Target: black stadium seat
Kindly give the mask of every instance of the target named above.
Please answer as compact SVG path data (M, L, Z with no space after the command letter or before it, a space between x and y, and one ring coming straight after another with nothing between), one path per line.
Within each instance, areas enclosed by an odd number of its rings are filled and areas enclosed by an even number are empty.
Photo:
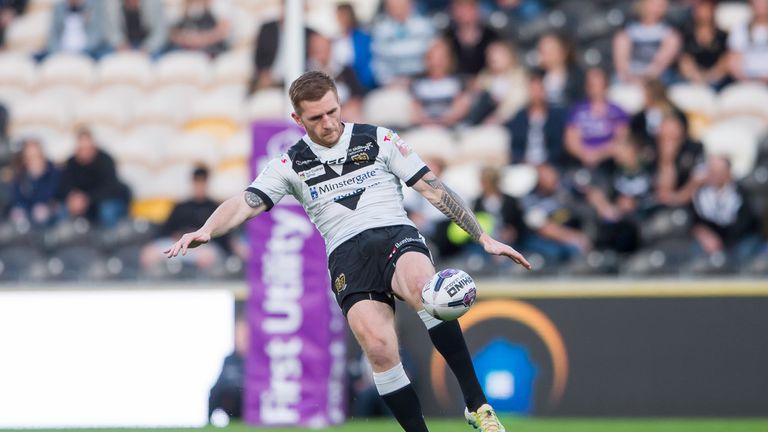
M28 281L39 282L45 280L47 276L44 255L37 248L29 246L15 246L0 249L0 281L5 282L21 282Z

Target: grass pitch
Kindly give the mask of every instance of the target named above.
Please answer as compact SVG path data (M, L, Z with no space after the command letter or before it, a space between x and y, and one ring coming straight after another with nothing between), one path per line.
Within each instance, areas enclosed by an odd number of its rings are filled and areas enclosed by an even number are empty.
M566 419L516 418L506 417L501 419L509 432L768 432L768 419ZM337 432L398 432L402 431L394 420L353 420L341 426L329 428L323 430ZM289 432L305 431L308 429L290 428L253 428L237 422L225 428L215 428L211 426L200 429L160 429L161 432L190 432L194 431L211 432ZM473 432L472 428L459 419L428 419L428 426L432 432ZM70 432L149 432L155 429L83 429ZM66 432L60 429L55 432Z

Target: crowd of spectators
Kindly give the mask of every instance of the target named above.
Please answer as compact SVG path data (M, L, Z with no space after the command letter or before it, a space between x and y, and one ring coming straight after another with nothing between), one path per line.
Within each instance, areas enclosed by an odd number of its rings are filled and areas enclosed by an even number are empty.
M479 172L480 197L469 197L485 228L526 253L539 255L549 264L562 265L595 251L608 251L628 258L650 244L643 230L649 221L679 209L689 216L684 238L693 257L726 253L744 263L768 252L765 237L765 209L754 203L755 191L746 189L734 175L727 157L707 153L691 132L686 114L672 103L666 92L671 84L688 82L705 85L717 91L736 81L768 83L768 0L750 0L751 20L727 33L715 24L715 0L673 2L678 18L671 20L668 0L636 0L624 25L611 34L608 54L597 62L587 62L568 32L544 31L534 40L526 40L518 28L544 17L553 2L542 0L384 0L371 23L360 22L352 5L343 2L335 7L339 33L331 36L306 27L307 68L326 71L337 80L345 120L364 121L363 103L369 91L385 89L406 90L411 99L412 124L417 127L433 126L456 131L480 125L504 126L510 138L506 158L512 166L527 165L537 174L532 191L516 198L502 192L500 167L485 167ZM164 16L162 0L61 0L52 10L49 42L38 58L60 52L77 52L99 58L113 51L140 50L155 59L172 50L195 50L214 57L228 50L233 16L229 2L220 0L185 0L179 20L170 24ZM97 144L92 133L85 128L76 131L76 152L60 167L47 160L40 142L35 137L19 137L3 215L13 222L45 227L81 217L106 230L116 226L129 215L131 191L118 177L113 158ZM159 251L183 231L198 226L217 205L207 194L208 168L199 166L192 177L193 193L189 201L178 203L155 237L137 253L139 265L146 269L159 266ZM253 41L251 93L285 84L283 15L262 23ZM470 259L481 254L440 213L429 210L416 196L406 198L407 210L443 259ZM640 111L630 114L609 99L609 88L616 83L637 83L645 89ZM189 262L204 271L239 250L236 239L226 239ZM4 1L0 3L0 46L3 30L27 6L25 1ZM0 104L0 159L11 141L6 132L7 114ZM438 175L449 161L430 156L427 162Z
M181 17L176 22L167 22L163 0L62 0L55 3L51 11L51 19L46 47L35 55L39 59L49 55L62 52L85 54L97 59L114 51L137 50L155 57L172 50L180 49L201 51L214 56L226 50L230 29L231 11L226 2L206 0L185 0ZM28 6L28 0L5 0L0 3L0 48L4 45L4 32L16 16L22 15Z

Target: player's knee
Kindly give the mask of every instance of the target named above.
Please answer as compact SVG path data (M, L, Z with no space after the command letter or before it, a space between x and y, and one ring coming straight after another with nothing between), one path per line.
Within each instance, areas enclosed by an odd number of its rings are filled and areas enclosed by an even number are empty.
M364 340L366 356L375 370L386 370L394 366L399 362L399 358L396 346L390 341L385 338L374 335L372 335Z
M424 286L428 283L432 276L431 274L426 273L422 274L415 275L408 281L407 288L409 299L407 299L412 305L417 306L421 301L421 293Z

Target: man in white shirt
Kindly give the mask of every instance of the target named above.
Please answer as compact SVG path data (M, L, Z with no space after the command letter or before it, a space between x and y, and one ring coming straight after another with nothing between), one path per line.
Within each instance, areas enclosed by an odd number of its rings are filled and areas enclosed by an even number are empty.
M292 194L301 204L326 241L335 297L371 364L377 389L405 431L427 432L418 398L400 362L394 319L394 297L401 299L418 311L437 350L441 353L459 381L466 404L465 416L470 424L485 432L505 431L486 399L475 373L458 321L441 321L426 312L421 304L421 289L435 274L431 256L422 237L403 209L401 180L412 187L466 231L491 254L507 256L528 269L530 265L521 254L484 233L468 206L433 174L405 142L394 131L370 125L341 122L339 101L334 81L323 72L311 71L292 82L289 95L295 111L291 118L308 133L281 157L271 161L245 192L224 202L198 231L186 234L166 252L170 258L205 243L264 211L268 210L286 194Z

